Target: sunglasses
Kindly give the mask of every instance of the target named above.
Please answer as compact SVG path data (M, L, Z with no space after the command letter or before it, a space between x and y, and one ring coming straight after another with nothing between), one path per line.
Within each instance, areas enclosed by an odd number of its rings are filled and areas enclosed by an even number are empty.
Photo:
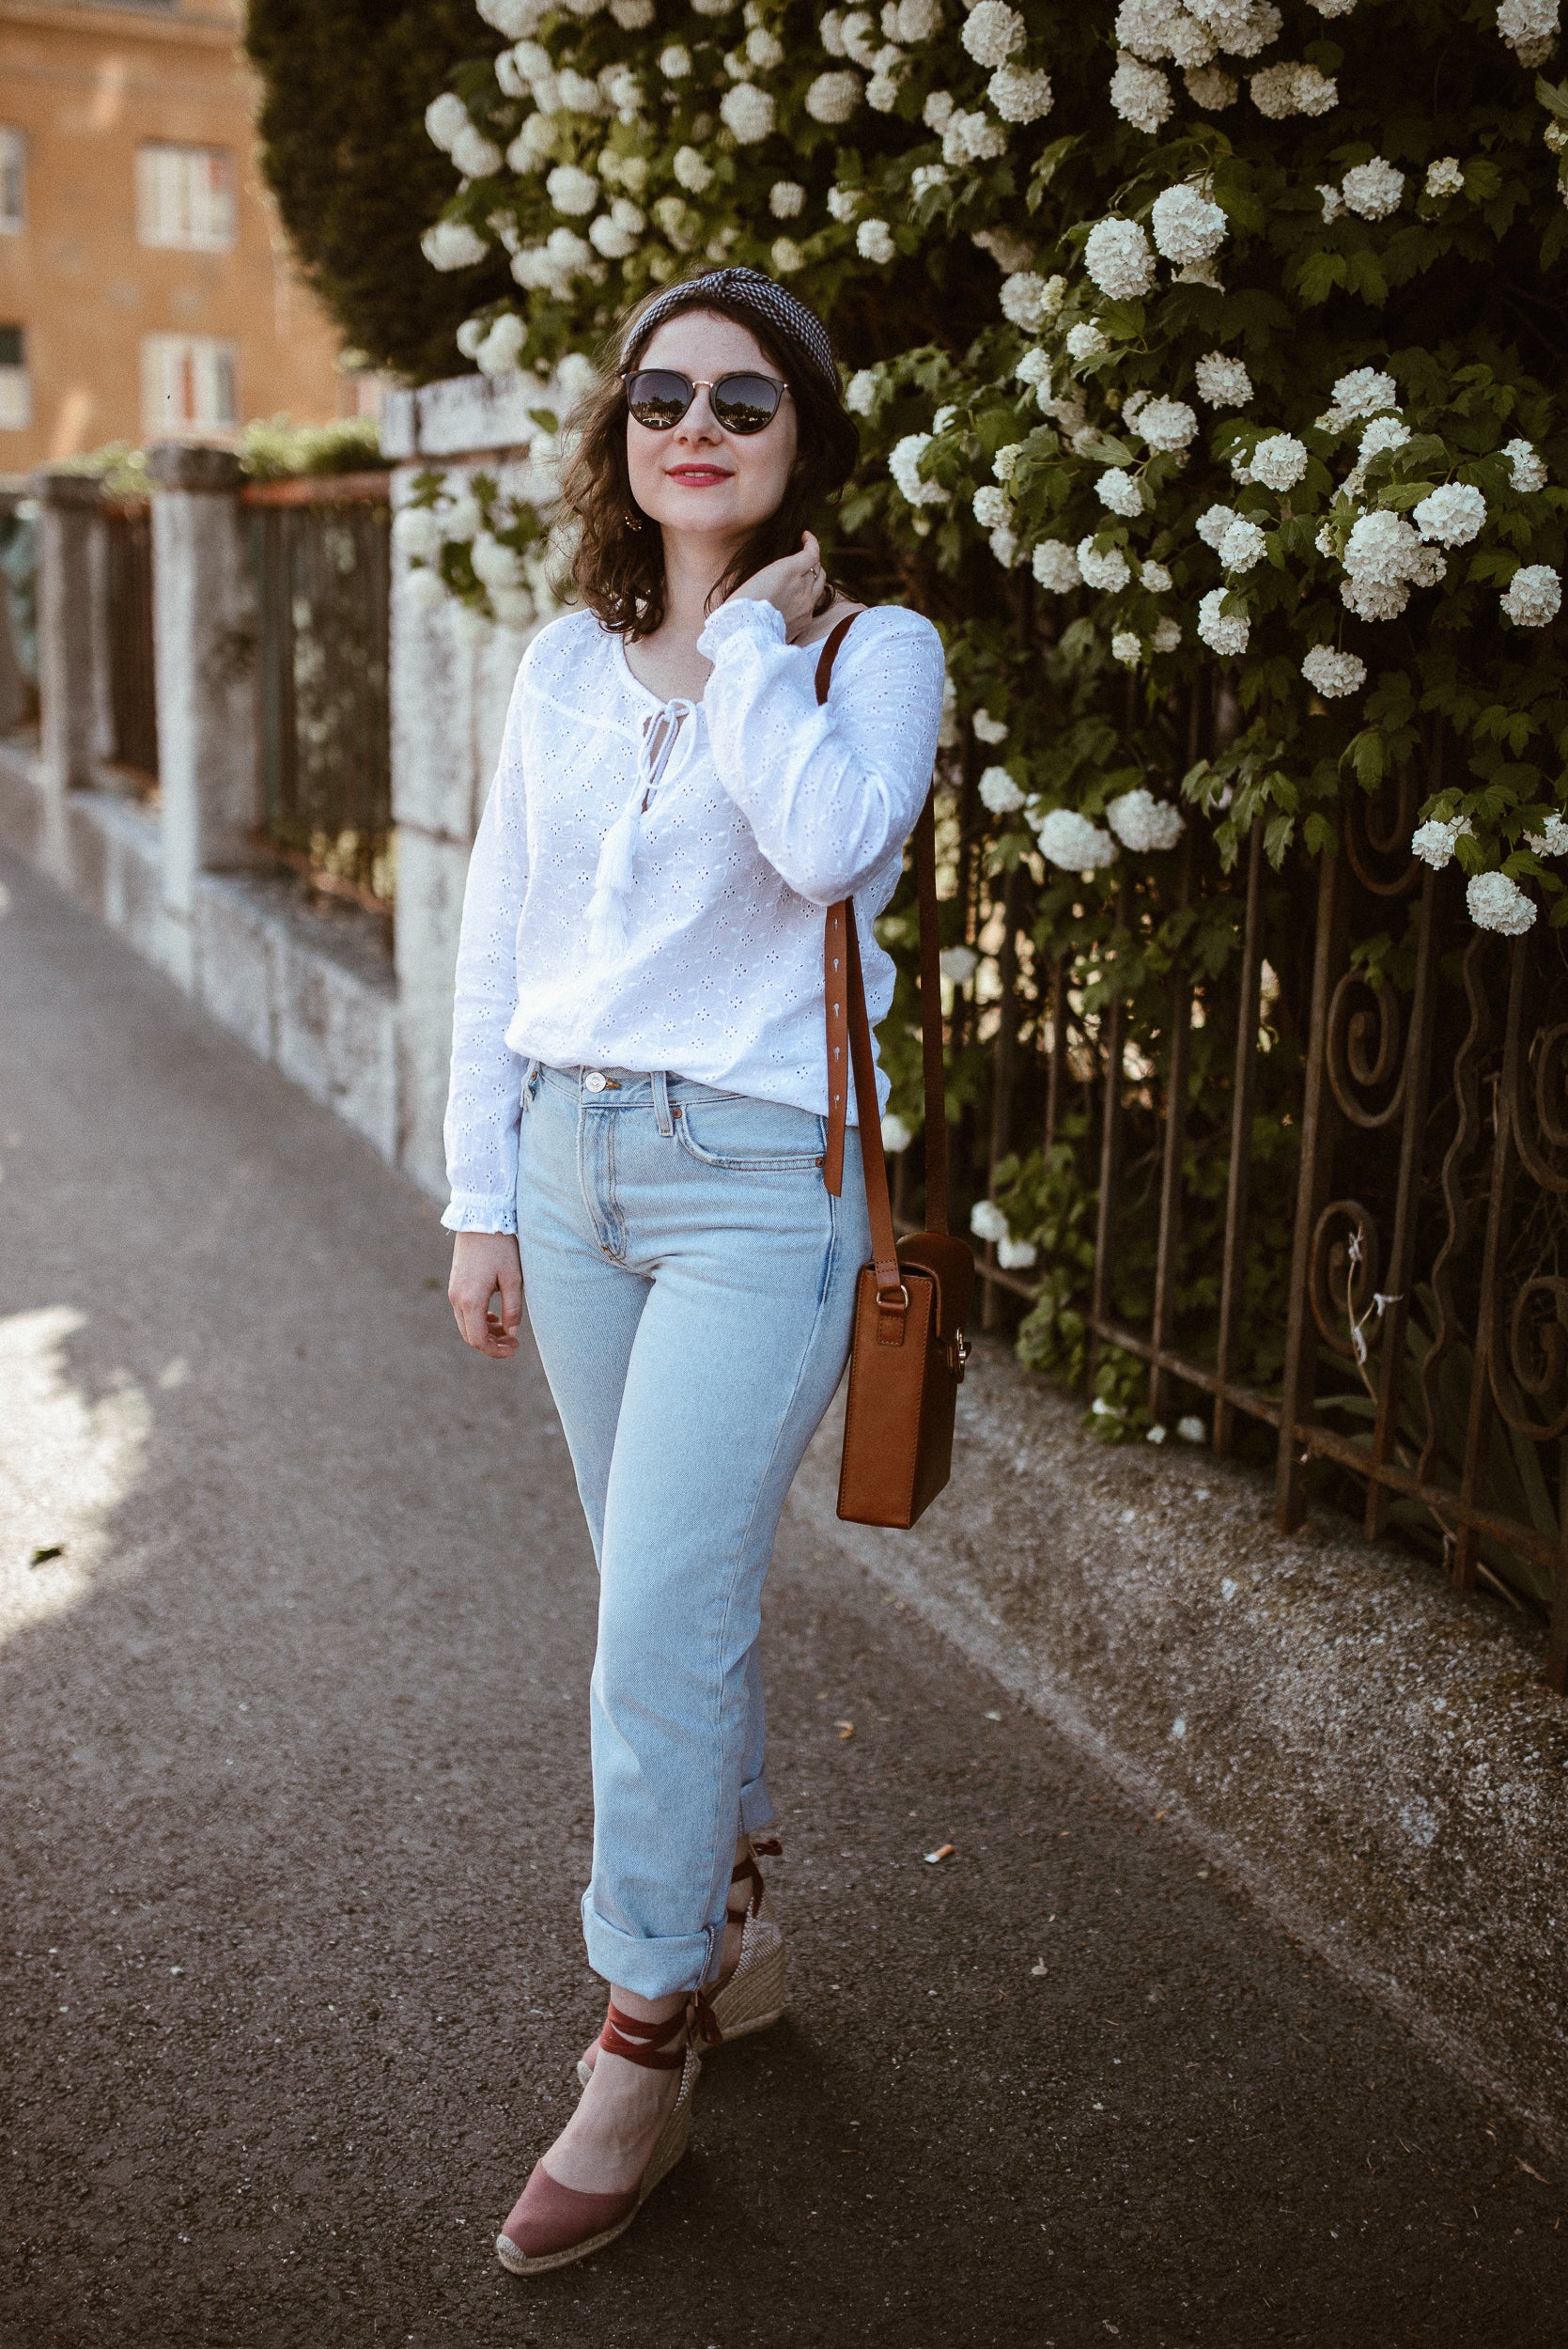
M744 436L761 432L773 421L787 385L765 375L747 371L727 374L714 381L694 381L675 369L635 369L624 376L628 411L634 420L650 430L669 430L686 415L699 388L708 389L713 418L727 433Z

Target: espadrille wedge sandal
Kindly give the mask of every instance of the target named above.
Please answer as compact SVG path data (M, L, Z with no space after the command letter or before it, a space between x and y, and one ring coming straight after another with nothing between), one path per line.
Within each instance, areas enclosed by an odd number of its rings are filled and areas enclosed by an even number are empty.
M735 1865L730 1886L748 1884L749 1891L744 1907L727 1909L727 1921L741 1924L741 1952L732 1972L720 1980L706 2006L715 2046L766 2029L781 2018L786 2000L786 1967L782 1929L765 1913L766 1885L755 1856L778 1856L783 1847L776 1838L751 1843L748 1857ZM584 2052L577 2066L579 2080L585 2086L591 2078L598 2040Z
M612 2003L598 2046L644 2067L681 2072L678 2093L638 2185L619 2194L597 2194L564 2186L538 2160L495 2243L498 2257L512 2275L534 2276L580 2261L610 2244L629 2227L645 2199L682 2156L690 2140L692 2100L701 2067L696 2042L712 2034L708 2002L697 1997L675 2017L649 2023L625 2015Z

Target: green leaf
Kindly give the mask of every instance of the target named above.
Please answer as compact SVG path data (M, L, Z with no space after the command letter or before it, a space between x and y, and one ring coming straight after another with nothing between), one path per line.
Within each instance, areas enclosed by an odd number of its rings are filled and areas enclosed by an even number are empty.
M1376 255L1366 247L1349 256L1344 282L1351 292L1358 294L1372 306L1381 307L1387 300L1389 288L1386 276Z
M1314 307L1327 301L1330 293L1346 283L1346 257L1339 253L1319 248L1304 256L1296 272L1296 288L1304 306Z

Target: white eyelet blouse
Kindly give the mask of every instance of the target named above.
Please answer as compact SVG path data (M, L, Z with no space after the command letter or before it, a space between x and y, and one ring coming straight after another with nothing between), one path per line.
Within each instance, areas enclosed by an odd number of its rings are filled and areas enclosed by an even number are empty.
M857 616L839 650L825 708L815 700L820 646L788 646L782 616L770 603L732 599L709 621L698 647L714 664L701 703L662 702L632 677L621 640L582 611L554 621L528 646L512 695L499 765L471 858L458 949L446 1148L452 1197L442 1221L450 1229L513 1232L521 1074L526 1062L665 1071L824 1115L828 1105L822 968L824 907L853 894L872 1025L891 1007L895 972L871 928L891 896L931 776L945 677L941 643L930 622L903 607L882 606Z

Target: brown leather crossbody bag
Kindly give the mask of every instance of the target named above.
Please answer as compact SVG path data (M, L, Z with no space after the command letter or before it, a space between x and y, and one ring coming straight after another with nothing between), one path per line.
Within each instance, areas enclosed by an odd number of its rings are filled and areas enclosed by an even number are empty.
M829 1109L824 1180L831 1194L841 1195L848 1083L854 1083L873 1257L858 1277L837 1514L842 1519L889 1527L911 1527L950 1479L957 1390L968 1351L964 1333L972 1298L975 1261L967 1240L948 1234L947 1148L932 799L928 795L913 834L918 895L927 1230L895 1238L853 900L846 898L827 909L824 960ZM816 674L816 700L826 704L833 663L853 614L826 638Z

